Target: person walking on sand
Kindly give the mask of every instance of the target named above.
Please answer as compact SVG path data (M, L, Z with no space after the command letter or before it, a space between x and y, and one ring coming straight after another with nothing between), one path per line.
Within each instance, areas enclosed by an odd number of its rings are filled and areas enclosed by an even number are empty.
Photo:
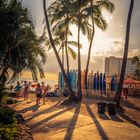
M44 105L46 101L46 94L48 90L46 86L45 87L44 82L42 82L42 86L41 87L42 91L43 103Z
M38 82L36 90L36 105L39 105L40 104L40 100L42 97L42 90L40 84Z
M29 87L28 83L26 82L28 81L24 81L24 84L22 85L23 89L23 93L22 91L24 99L25 101L27 99L28 100Z
M19 81L18 80L17 85L15 88L16 94L16 98L17 96L18 100L21 94L21 88L22 88Z

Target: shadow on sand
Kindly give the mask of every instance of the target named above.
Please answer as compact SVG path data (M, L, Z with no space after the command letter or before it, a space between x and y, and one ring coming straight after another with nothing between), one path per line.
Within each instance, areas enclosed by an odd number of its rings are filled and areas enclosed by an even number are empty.
M58 102L54 105L46 109L39 112L38 112L30 117L31 118L26 119L26 121L29 121L33 119L42 114L49 111L52 111L52 109L57 108L57 104L58 106L61 102L60 101Z
M139 128L140 128L140 124L135 121L131 118L125 114L123 113L119 114L119 116L123 118L125 120Z
M102 140L108 140L109 139L107 135L101 125L92 111L89 105L87 103L86 106L88 112L92 119L94 124L95 124L98 131Z
M140 107L137 106L131 102L127 100L123 100L122 103L125 107L136 110L136 111L140 111Z
M64 109L50 116L49 117L42 120L30 126L31 129L34 129L44 124L44 123L49 121L53 119L54 118L55 118L64 113L71 110L73 108L67 108L65 109Z
M33 112L37 111L39 107L35 105L28 107L18 111L20 113L24 113L28 111L33 111Z
M81 104L77 107L76 107L72 118L69 124L66 134L64 138L64 140L71 140L72 138L73 133L76 123L78 119L78 116L80 112Z

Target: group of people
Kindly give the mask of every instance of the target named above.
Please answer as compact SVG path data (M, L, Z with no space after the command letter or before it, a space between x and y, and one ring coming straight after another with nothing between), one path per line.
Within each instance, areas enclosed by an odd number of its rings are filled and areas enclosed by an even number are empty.
M21 85L21 84L18 80L17 84L14 89L16 93L16 96L19 100L20 96L21 98L23 94L24 100L28 100L29 86L30 85L26 82L28 81L24 81L23 85ZM13 87L12 85L11 88L11 92L13 88Z
M27 83L27 81L23 81L25 82L21 85L21 84L18 80L17 84L14 89L16 93L16 96L18 99L23 96L24 98L24 100L28 100L28 95L30 91L30 85L31 87L30 83ZM39 105L41 101L41 97L43 100L43 104L45 104L46 100L46 95L49 89L49 85L45 86L44 82L42 82L41 86L39 83L37 84L35 92L36 96L36 105ZM11 89L12 91L12 86Z

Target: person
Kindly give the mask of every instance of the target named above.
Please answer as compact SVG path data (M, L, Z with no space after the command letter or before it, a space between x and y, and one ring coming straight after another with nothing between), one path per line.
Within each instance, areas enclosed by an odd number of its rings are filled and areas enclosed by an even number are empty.
M27 81L24 81L23 88L23 92L24 100L28 99L26 100L28 100L29 87Z
M46 96L47 88L44 84L44 83L43 81L41 87L42 91L43 103L44 104L45 104L45 100Z
M40 84L38 82L36 90L36 105L39 105L40 104L40 100L42 97L42 90Z
M24 89L27 85L28 86L27 80L26 82L25 80L23 85L22 85Z
M26 87L25 85L23 91L24 100L28 100L28 96L29 90L28 91L29 88L27 83Z
M54 95L56 97L58 97L58 89L59 89L57 84L56 86L55 84Z
M16 98L17 96L18 100L21 94L21 88L22 88L19 81L18 81L16 86L15 88L16 94Z

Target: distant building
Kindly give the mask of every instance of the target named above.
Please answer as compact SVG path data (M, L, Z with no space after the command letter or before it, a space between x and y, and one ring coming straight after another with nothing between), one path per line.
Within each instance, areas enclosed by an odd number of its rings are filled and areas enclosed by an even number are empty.
M110 57L105 58L105 71L106 75L111 76L115 74L118 74L119 75L121 71L122 60L124 60L122 58L118 58L114 56L110 56ZM128 58L127 60L126 71L125 75L133 76L136 69L136 65L134 64L132 64L132 58Z

